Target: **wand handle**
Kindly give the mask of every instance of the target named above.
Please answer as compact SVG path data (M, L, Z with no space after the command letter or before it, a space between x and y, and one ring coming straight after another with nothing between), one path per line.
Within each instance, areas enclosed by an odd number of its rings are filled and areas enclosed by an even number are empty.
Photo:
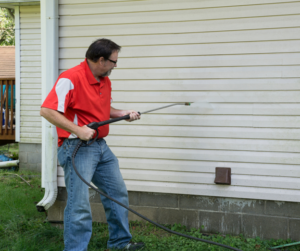
M125 120L130 119L130 115L129 114L121 117L108 120L100 122L92 122L87 125L90 128L95 130L99 127L104 125L116 122L121 120ZM146 111L142 113L138 112L141 116L141 114L145 114L150 112L162 109L173 106L178 105L184 105L188 106L191 104L187 102L184 103L176 103L169 105L154 109Z
M130 119L130 115L128 113L127 115L120 117L104 121L100 122L92 122L87 125L90 128L95 130L99 127L104 125L116 122L121 120L125 120ZM137 113L141 114L140 112Z

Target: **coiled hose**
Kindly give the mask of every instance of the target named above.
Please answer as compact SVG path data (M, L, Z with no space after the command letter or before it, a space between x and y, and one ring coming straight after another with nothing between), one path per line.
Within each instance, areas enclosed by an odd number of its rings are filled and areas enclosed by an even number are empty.
M75 157L78 151L82 145L84 141L79 141L75 148L75 149L72 155L72 161L73 167L76 173L81 180L87 185L94 190L100 194L113 201L121 206L125 208L129 211L135 214L145 220L168 232L180 236L198 241L199 241L215 245L232 250L238 251L242 251L242 250L229 246L219 243L191 236L180 233L167 228L153 221L142 215L130 208L116 200L99 190L92 186L81 176L76 167L75 162ZM96 138L88 145L91 145L98 137L98 131Z

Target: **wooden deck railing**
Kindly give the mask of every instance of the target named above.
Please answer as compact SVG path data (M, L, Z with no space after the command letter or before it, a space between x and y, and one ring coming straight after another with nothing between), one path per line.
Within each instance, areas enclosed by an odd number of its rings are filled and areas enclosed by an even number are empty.
M3 141L10 141L10 142L15 140L15 133L14 114L15 102L14 97L14 93L15 79L13 78L1 79L0 77L0 99L1 103L0 108L0 124L1 122L0 131L0 140Z

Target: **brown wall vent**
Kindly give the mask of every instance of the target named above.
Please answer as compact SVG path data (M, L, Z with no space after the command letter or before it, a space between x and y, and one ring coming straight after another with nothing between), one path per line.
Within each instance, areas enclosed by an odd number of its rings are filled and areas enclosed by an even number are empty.
M231 185L231 168L220 167L216 167L215 172L215 178L214 182L217 184Z

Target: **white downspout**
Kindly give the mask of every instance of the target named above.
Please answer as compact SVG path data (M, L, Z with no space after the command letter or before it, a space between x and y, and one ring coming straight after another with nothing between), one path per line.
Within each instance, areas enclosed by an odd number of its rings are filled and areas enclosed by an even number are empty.
M21 68L20 64L21 60L20 51L20 8L21 7L17 6L13 9L15 9L15 91L16 89L15 98L15 110L16 108L15 115L15 126L16 124L15 131L15 141L20 142L20 76Z
M9 167L18 166L19 162L19 160L13 160L11 161L4 161L0 162L0 168L3 167Z
M58 0L40 0L41 12L41 50L42 60L41 64L42 78L42 103L55 83L58 76L58 4ZM40 211L44 211L50 208L54 203L56 199L58 190L57 185L57 135L55 126L51 124L43 118L42 121L42 185L45 189L45 194L43 199L36 205L39 212Z

